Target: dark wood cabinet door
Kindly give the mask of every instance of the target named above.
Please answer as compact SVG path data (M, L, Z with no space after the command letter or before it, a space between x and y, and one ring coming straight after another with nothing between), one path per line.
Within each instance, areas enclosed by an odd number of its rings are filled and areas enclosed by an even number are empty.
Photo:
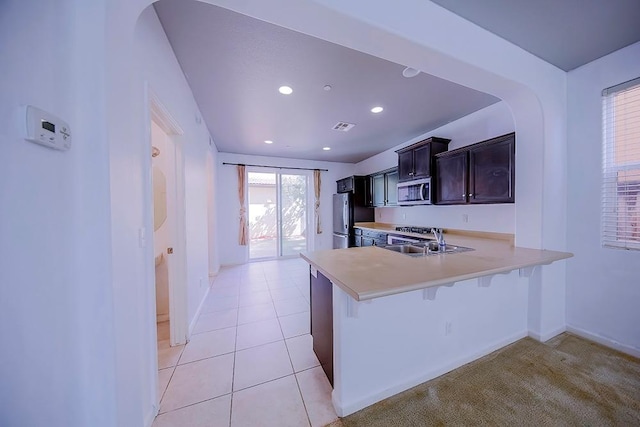
M398 177L399 181L405 181L413 179L414 169L413 150L409 150L398 153Z
M373 246L374 244L375 239L374 239L370 237L362 237L361 242L363 247L364 246Z
M310 273L310 305L311 311L310 315L311 321L310 329L313 340L313 349L331 385L333 386L333 321L332 298L332 285L329 279L316 270L317 277Z
M493 140L489 143L476 146L469 150L469 203L509 203L514 202L515 156L515 136L511 134L497 140Z
M424 146L418 147L414 149L413 160L414 164L413 169L414 174L413 177L415 179L422 178L426 178L431 176L431 144L425 144Z
M365 187L364 198L365 206L368 207L372 207L374 206L373 197L373 189L372 178L371 176L367 176L366 178L365 176Z
M436 204L463 204L467 202L467 190L468 158L467 151L462 151L457 153L450 155L436 157L435 164L435 174L436 178L435 183Z

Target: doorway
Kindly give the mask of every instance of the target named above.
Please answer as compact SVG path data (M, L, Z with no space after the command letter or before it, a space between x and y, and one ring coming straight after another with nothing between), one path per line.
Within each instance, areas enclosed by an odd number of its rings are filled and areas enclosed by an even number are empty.
M145 196L145 206L149 209L145 228L140 230L140 239L148 258L147 282L148 324L152 331L149 336L155 338L149 344L150 368L152 381L150 388L156 390L152 404L157 414L161 397L160 391L169 379L159 369L169 367L180 354L187 340L188 330L186 265L186 237L184 162L182 140L183 131L158 98L148 83L144 88L148 107L147 125L149 158L146 166L149 176L149 186ZM146 240L154 243L146 244Z
M159 344L170 339L170 325L171 319L169 301L169 254L172 250L174 236L171 227L175 210L175 178L175 149L169 137L156 121L151 120L152 163L153 225L153 237L155 276L155 289L157 340Z
M250 260L296 257L301 251L306 251L308 246L308 236L309 174L285 172L247 171L247 181L248 185L249 253Z

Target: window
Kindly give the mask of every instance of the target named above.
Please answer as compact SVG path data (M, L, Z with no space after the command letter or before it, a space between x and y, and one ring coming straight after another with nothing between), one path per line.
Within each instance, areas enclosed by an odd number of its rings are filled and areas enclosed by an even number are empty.
M602 246L626 249L640 249L640 78L603 90L603 180L602 203Z

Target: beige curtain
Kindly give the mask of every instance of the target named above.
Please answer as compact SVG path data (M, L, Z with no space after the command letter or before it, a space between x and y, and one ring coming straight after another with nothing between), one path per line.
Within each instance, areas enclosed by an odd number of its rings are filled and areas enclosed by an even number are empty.
M315 203L315 216L316 230L316 234L321 234L322 232L321 222L320 215L320 204L321 182L321 171L317 169L314 172L314 181Z
M245 165L237 165L238 185L238 196L240 204L239 233L239 244L243 246L247 246L248 232L247 221L246 217L245 198L245 180L246 176L245 171Z

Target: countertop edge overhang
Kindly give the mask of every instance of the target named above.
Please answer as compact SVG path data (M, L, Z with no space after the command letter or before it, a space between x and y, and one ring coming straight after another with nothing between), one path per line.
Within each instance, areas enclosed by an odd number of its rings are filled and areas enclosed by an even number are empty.
M474 251L450 254L441 254L422 257L413 257L376 247L363 247L305 252L301 253L301 257L357 301L363 301L433 287L452 284L456 282L497 274L506 273L514 270L547 264L572 257L572 253L538 249L514 247L510 241L501 238L495 239L454 233L446 235L447 242L457 245L471 247Z

